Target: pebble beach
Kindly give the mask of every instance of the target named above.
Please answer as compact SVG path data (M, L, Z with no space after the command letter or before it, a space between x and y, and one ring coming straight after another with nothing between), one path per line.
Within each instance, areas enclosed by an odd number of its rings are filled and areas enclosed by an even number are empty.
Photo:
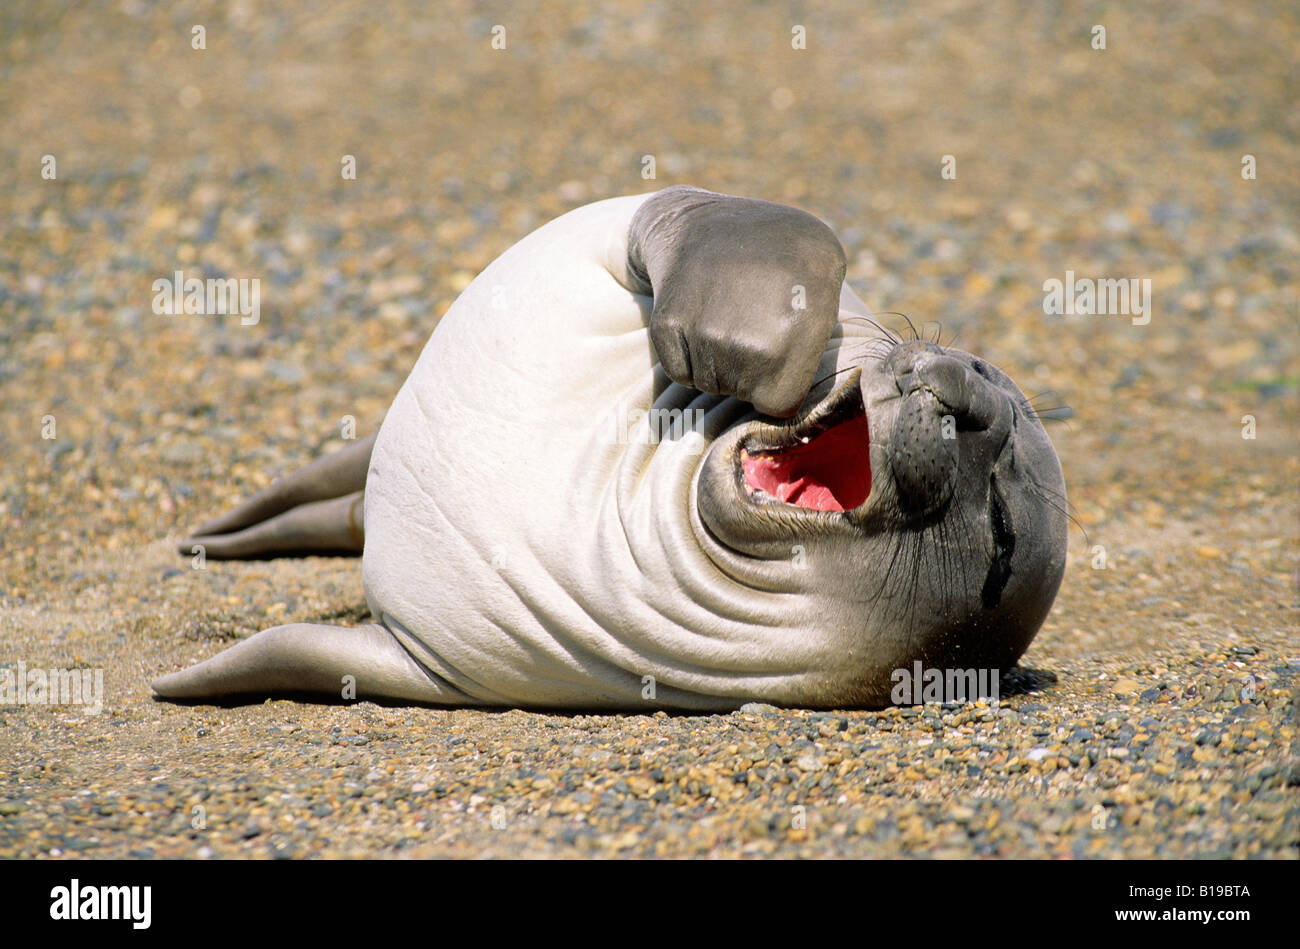
M4 6L0 23L0 668L102 671L100 706L0 700L0 858L705 858L1298 858L1300 849L1300 259L1300 13L1283 2L1029 6L1012 3L824 4L799 15L779 4L616 5L546 0L509 13L471 3L344 3L273 11L242 1L185 6L131 1ZM186 532L284 474L375 429L439 318L480 270L538 225L588 201L679 184L795 204L828 221L847 250L849 283L891 329L918 328L1001 366L1049 417L1073 515L1065 580L1045 625L993 701L817 711L750 705L728 715L535 713L273 700L206 706L155 701L147 683L273 624L366 622L359 559L320 557L196 565L174 549ZM153 284L176 273L261 281L258 319L155 313ZM1068 276L1150 281L1145 313L1048 313L1044 283Z

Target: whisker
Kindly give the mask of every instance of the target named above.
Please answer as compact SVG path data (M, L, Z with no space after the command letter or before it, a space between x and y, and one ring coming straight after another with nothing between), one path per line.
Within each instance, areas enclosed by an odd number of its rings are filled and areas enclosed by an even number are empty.
M832 372L814 382L809 390L811 392L824 383L842 373L861 368L858 366L850 365Z
M1025 484L1053 509L1067 517L1084 535L1086 545L1090 545L1090 539L1086 529L1073 512L1074 506L1064 495L1051 489L1045 487L1029 479Z
M860 323L874 328L885 334L886 338L895 343L901 342L901 338L874 319L873 318L858 316L849 316L840 318L846 321Z
M912 320L905 314L898 314L906 320L913 334L913 340L917 340L921 339L921 336Z
M1057 401L1061 399L1061 394L1051 390L1049 390L1026 397L1027 401L1036 408L1039 408L1044 401ZM1067 406L1067 403L1060 401L1060 406Z

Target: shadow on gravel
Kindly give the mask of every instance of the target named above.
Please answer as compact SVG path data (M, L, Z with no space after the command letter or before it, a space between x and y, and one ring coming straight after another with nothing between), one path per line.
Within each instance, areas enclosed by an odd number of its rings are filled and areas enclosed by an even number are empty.
M890 707L869 708L817 709L784 708L760 703L748 703L732 711L700 711L667 709L627 710L559 709L520 709L508 706L443 706L406 701L369 698L357 700L342 700L314 693L279 692L272 695L262 693L191 699L169 699L156 695L151 696L155 702L189 706L209 706L228 708L262 704L269 699L286 700L315 705L347 706L367 702L381 707L423 709L443 711L469 710L497 714L519 711L532 715L560 718L590 717L625 718L662 714L670 718L725 716L739 712L766 714L803 710L816 714L837 714L853 711L879 712ZM999 681L999 699L1045 691L1058 684L1058 676L1049 670L1017 666L1002 675Z
M1057 674L1048 670L1017 666L1002 675L999 688L1001 698L1048 690L1058 684Z

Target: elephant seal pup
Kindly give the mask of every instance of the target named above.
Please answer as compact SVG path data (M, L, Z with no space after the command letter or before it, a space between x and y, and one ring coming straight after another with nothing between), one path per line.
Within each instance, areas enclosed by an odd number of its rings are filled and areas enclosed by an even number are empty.
M825 224L796 209L684 187L653 194L615 198L574 210L532 233L487 267L442 318L374 440L323 460L257 496L180 546L204 543L210 556L259 556L292 550L361 548L366 598L377 623L353 629L299 623L267 630L206 661L153 683L164 698L313 691L338 697L351 675L357 697L439 704L604 709L731 709L750 701L815 708L888 704L894 669L1009 668L1025 650L1053 603L1067 551L1063 475L1050 441L1024 396L1002 372L968 353L884 334L844 281L844 251Z

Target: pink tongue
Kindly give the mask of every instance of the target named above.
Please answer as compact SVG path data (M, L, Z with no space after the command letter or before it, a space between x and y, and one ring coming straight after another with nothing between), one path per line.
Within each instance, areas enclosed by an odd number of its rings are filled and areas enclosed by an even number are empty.
M822 484L810 483L802 476L789 481L790 474L783 471L788 465L768 456L746 456L742 460L747 482L751 487L757 487L780 500L808 509L828 511L840 511L844 510L829 488Z
M843 507L835 497L829 488L823 485L812 485L805 487L799 492L796 503L800 506L816 510L835 511L844 511Z

